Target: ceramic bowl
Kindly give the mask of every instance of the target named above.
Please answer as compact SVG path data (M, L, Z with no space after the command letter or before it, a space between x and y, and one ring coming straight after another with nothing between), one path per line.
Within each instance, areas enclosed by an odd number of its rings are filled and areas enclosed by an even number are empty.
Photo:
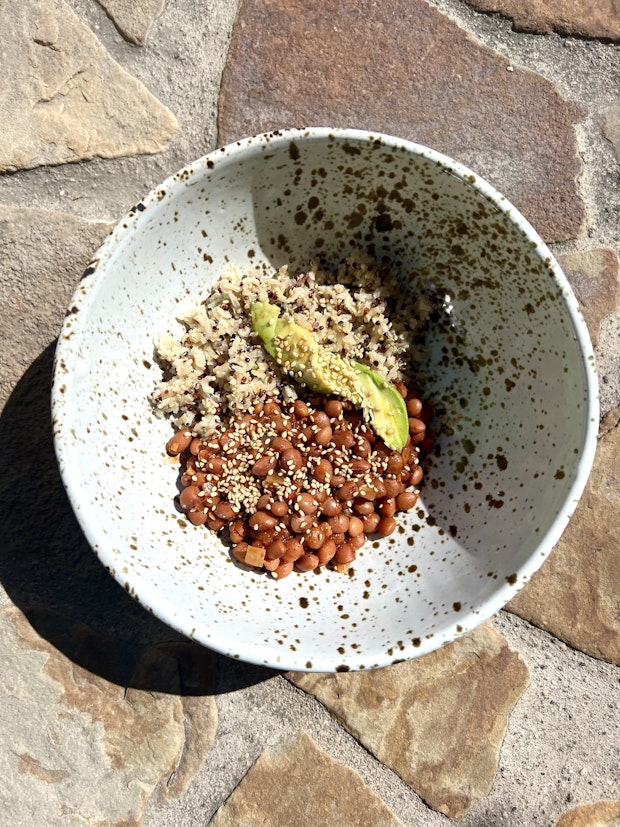
M78 520L100 561L136 600L176 630L223 654L280 669L326 671L374 668L427 653L476 627L506 604L542 564L565 528L585 485L594 455L598 418L597 383L590 339L570 287L543 241L507 200L470 170L432 150L397 138L362 131L315 128L275 132L240 141L195 161L154 190L119 223L88 266L74 296L58 343L53 390L55 443L62 476ZM441 311L428 333L427 391L446 419L417 509L402 519L399 533L363 546L349 576L322 569L320 575L295 573L281 581L235 565L218 537L189 524L175 509L177 470L164 451L172 426L151 414L147 398L160 374L153 357L155 341L161 332L182 330L175 316L200 302L227 264L305 267L316 256L333 265L354 250L386 262L440 302Z

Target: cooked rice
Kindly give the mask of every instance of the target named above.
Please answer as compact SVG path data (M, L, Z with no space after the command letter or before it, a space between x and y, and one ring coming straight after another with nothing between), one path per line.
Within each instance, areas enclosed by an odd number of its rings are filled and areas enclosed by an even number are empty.
M164 371L164 380L158 384L150 398L156 412L170 417L177 428L189 428L202 437L208 437L228 416L250 412L258 399L278 396L284 401L292 401L307 390L282 374L251 327L251 305L258 301L278 304L283 317L311 330L322 345L332 351L366 364L391 382L411 380L410 363L419 357L415 343L420 330L428 320L433 307L425 296L408 296L394 274L372 261L351 256L333 273L321 269L314 263L306 273L293 274L284 266L268 275L256 268L244 273L233 267L225 271L202 304L179 317L187 330L180 340L169 334L161 337L155 350Z

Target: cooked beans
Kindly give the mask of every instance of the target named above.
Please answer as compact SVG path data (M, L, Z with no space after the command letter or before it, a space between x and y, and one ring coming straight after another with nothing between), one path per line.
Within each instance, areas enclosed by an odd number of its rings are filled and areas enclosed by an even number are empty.
M283 501L278 500L270 503L270 510L273 515L277 517L284 517L288 513L289 507L287 503Z
M296 399L293 405L293 409L296 416L300 418L304 418L308 417L310 411L306 403L299 399Z
M293 447L292 443L288 439L278 436L273 439L270 446L272 450L278 453L281 453L286 450L292 449Z
M337 548L334 558L335 562L340 565L350 563L355 559L356 555L355 549L353 547L350 543L344 543Z
M313 478L320 483L324 483L329 481L333 473L333 465L326 459L320 459L313 472Z
M343 406L341 401L334 399L329 399L325 404L324 408L327 415L332 418L337 418L342 414L343 410Z
M336 515L329 518L327 522L331 529L333 533L345 533L349 526L350 518L345 514L341 513Z
M336 553L337 548L335 542L330 538L318 549L317 554L319 562L319 565L323 566L330 562Z
M309 493L303 492L297 496L296 504L300 511L307 515L315 514L318 509L318 503Z
M266 553L268 558L274 559L278 559L283 557L287 549L285 542L282 540L277 539L272 542L267 546Z
M384 484L385 488L385 496L388 498L393 498L400 494L405 488L404 484L398 480L394 479L386 479Z
M418 495L416 493L409 491L405 491L398 495L395 500L396 508L399 511L408 511L415 505L418 499Z
M300 469L303 463L303 459L301 454L296 448L288 448L281 453L279 459L279 466L285 471L294 472Z
M178 455L188 449L193 439L190 430L178 431L167 443L166 449L169 455L174 456Z
M204 525L207 521L208 516L207 512L203 511L194 511L190 510L188 513L188 518L192 524L197 526Z
M386 516L381 519L377 527L378 533L383 537L391 535L395 530L397 525L396 521L393 516Z
M236 511L230 503L226 501L221 501L214 507L214 512L217 517L226 521L226 522L230 522L236 515Z
M179 501L190 522L220 532L226 527L233 557L244 564L264 569L277 579L288 576L294 568L301 572L328 565L346 570L369 535L390 536L397 529L396 514L413 509L419 497L415 487L424 479L418 460L424 445L432 449L432 436L426 427L433 410L403 388L399 388L407 406L409 435L402 452L387 447L349 402L328 398L320 411L299 399L287 406L272 399L255 403L251 412L229 421L227 427L203 441L186 429L175 434L165 447L169 455L181 457Z
M316 432L314 439L316 444L320 446L326 446L331 442L333 437L333 433L332 429L330 425L325 425L327 426L320 427Z
M354 481L350 480L340 486L337 491L337 498L342 501L351 501L356 497L359 491L359 485Z
M351 448L355 443L355 438L353 434L350 430L340 429L340 428L333 431L332 438L331 440L336 447L341 448Z
M255 462L252 468L252 473L258 477L266 477L269 473L273 471L276 466L277 460L274 455L264 455Z
M290 519L290 527L295 533L300 534L309 529L313 523L313 518L311 515L301 514L294 514Z
M347 529L349 536L354 537L360 535L364 529L362 520L358 517L352 515L349 519L349 524Z
M265 511L258 511L250 517L249 522L250 527L256 532L274 528L277 524L277 518Z
M353 503L353 507L354 511L363 516L369 515L373 513L375 508L374 503L370 500L365 499L361 498L356 498Z
M338 514L342 511L342 504L333 497L329 495L322 505L321 508L322 513L328 518L333 517Z
M194 508L201 503L201 489L194 485L190 485L181 492L179 499L181 506L185 509L190 509Z
M394 498L387 498L383 500L379 507L379 511L383 517L392 517L396 510L396 503Z
M319 564L319 559L317 555L309 553L306 553L296 561L296 565L299 570L303 572L311 571L316 568Z
M419 417L422 411L423 407L421 400L415 397L410 397L406 402L406 406L409 417Z
M374 533L376 531L381 518L380 515L373 511L371 514L366 515L362 518L363 528L365 533L368 534Z

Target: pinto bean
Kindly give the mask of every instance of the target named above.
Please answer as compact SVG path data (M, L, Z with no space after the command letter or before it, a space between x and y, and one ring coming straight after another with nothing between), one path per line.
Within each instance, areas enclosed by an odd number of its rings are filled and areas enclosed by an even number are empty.
M337 489L336 495L339 500L344 502L353 500L357 495L359 491L359 487L357 483L351 480L346 482Z
M370 534L375 532L379 523L381 518L380 515L373 511L373 512L369 514L362 517L363 526L365 534Z
M341 401L334 399L329 399L325 404L324 408L327 415L332 418L336 418L342 414L343 410L343 406Z
M397 511L407 511L414 507L418 500L418 496L416 493L409 491L404 491L396 497L395 502Z
M179 497L179 502L184 509L194 508L200 504L201 504L201 496L200 498L201 489L195 485L191 485L185 488L184 488Z
M377 527L377 530L380 535L384 537L391 535L395 531L397 524L393 516L382 517Z
M265 454L255 462L252 468L252 473L256 476L261 477L265 477L275 469L277 462L277 458L273 455Z
M190 430L183 430L176 433L168 442L166 446L166 449L169 455L176 456L187 450L192 442L192 435Z
M296 472L303 466L303 459L301 454L296 448L290 448L285 450L280 454L278 462L280 466L284 471L291 472Z
M277 518L265 511L257 511L249 518L249 526L255 531L262 531L275 528L277 524Z
M310 571L318 567L319 563L319 559L317 555L309 553L305 553L304 555L297 560L295 564L298 569L303 572Z
M334 558L335 564L345 564L353 562L355 560L356 554L355 550L350 543L344 543L337 548Z
M349 526L350 518L346 515L341 513L336 515L329 518L327 522L331 529L333 533L345 533Z
M306 418L309 414L309 409L306 403L299 399L297 399L293 404L293 411L296 416L301 419Z

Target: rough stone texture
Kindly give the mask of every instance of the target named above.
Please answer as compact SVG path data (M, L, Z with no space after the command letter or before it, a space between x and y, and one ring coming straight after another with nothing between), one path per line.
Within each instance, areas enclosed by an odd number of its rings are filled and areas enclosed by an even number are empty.
M261 827L265 825L288 824L297 827L333 827L337 825L354 825L358 827L403 827L401 821L365 786L357 773L333 760L313 742L307 734L301 732L297 737L270 748L257 760L228 800L210 822L210 827Z
M477 11L493 13L497 12L513 20L514 30L544 34L555 32L560 34L588 38L597 38L616 41L620 40L620 5L617 0L596 0L596 2L583 2L583 0L464 0Z
M603 130L606 138L613 146L620 161L620 104L616 104L606 108L602 115Z
M128 40L138 45L144 45L154 22L162 13L165 7L165 0L97 0L106 11L115 24L121 34Z
M399 774L432 808L453 818L463 817L475 801L489 792L496 772L499 752L510 712L529 682L529 671L524 662L488 624L440 650L413 661L365 673L310 674L290 673L288 678L302 689L315 695L372 754Z
M99 157L111 158L134 154L162 152L178 131L177 119L144 86L121 68L63 0L41 0L37 3L6 0L0 7L0 30L4 36L3 72L0 81L0 115L3 125L0 141L0 172L71 162Z
M573 808L564 814L557 823L555 827L620 827L620 801L605 801L592 804L586 804Z
M566 530L551 555L523 590L509 603L507 608L576 648L592 656L620 664L620 409L616 409L603 419L598 447L591 475L582 498Z
M0 681L3 696L0 711L3 744L12 748L0 750L0 764L3 781L0 792L3 820L17 827L44 824L48 827L71 827L85 824L138 825L146 802L157 785L172 774L182 758L185 741L184 712L181 699L177 696L138 690L112 684L69 660L34 631L17 609L5 608L0 613L0 626L3 656L0 662Z
M509 61L474 40L457 25L422 0L392 0L381 4L365 0L345 0L337 4L308 4L301 0L245 0L237 20L220 93L219 142L228 142L249 134L287 126L320 125L361 128L390 133L430 146L463 162L495 185L518 207L548 242L569 239L579 234L585 213L574 182L579 171L572 125L585 113L577 106L562 100L554 86L538 74L517 69L507 72Z
M112 227L109 223L85 221L67 213L0 206L0 292L3 298L3 311L13 323L3 329L4 354L2 372L0 376L0 409L7 400L10 390L32 361L55 337L59 331L65 309L84 269L95 251Z
M608 249L593 249L558 256L558 262L569 280L579 302L594 346L598 345L601 321L613 313L620 310L620 281L619 272L620 262L614 250Z

